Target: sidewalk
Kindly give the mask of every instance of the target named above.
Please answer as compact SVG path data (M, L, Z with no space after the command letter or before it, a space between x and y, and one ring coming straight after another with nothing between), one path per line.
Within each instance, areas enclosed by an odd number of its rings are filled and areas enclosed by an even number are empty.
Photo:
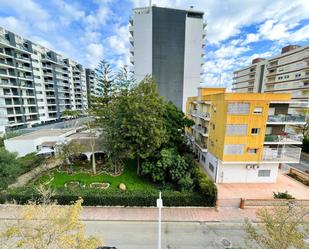
M203 222L241 222L246 218L255 221L256 218L255 213L256 209L221 208L216 211L214 208L201 208L191 207L187 208L179 207L174 208L162 208L162 221ZM81 220L111 221L157 221L158 215L158 209L153 207L149 208L131 207L84 207L81 216ZM15 205L0 205L0 219L13 219L17 217L15 213L18 213L21 206Z

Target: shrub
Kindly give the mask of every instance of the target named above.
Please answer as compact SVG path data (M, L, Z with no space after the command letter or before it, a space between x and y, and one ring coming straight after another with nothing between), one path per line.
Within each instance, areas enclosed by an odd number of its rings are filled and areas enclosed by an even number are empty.
M291 195L287 193L289 192L286 191L284 192L280 192L276 193L274 192L273 194L275 199L293 199L295 198Z
M303 139L303 143L302 147L303 151L309 153L309 137Z
M158 195L158 191L140 191L136 192L127 190L126 192L122 192L119 190L106 191L98 189L78 189L74 190L66 189L60 189L53 198L61 205L67 205L75 201L80 197L84 199L83 205L88 206L155 206ZM195 192L190 192L186 191L182 192L174 191L162 191L162 195L164 206L214 206L215 204L213 197L203 194ZM0 193L0 203L3 203L15 201L19 204L24 204L31 200L39 200L39 195L35 189L28 187L24 187L22 188L14 189Z
M209 200L208 201L214 205L215 205L217 198L217 188L213 181L211 181L205 172L203 172L199 167L196 172L196 178L198 191L199 191L201 195L205 196L205 198L209 198Z

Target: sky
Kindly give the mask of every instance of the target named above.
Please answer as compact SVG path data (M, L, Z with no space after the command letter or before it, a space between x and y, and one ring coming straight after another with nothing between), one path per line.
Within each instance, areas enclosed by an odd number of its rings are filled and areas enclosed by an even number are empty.
M204 11L207 24L207 32L205 52L205 64L203 70L203 85L213 86L230 87L232 83L233 71L250 64L252 59L258 57L267 58L280 53L282 47L290 44L309 45L309 0L303 0L179 0L153 0L152 4L162 7L170 7L188 9L191 5L197 10ZM128 22L133 7L143 7L149 5L149 0L0 0L0 26L65 55L81 63L87 67L95 68L100 59L105 59L109 61L116 67L130 64L129 59L129 41Z

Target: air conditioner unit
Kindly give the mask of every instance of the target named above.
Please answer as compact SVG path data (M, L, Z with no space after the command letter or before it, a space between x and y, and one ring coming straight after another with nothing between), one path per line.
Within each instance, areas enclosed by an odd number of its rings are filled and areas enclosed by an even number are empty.
M247 169L251 169L253 167L249 164L247 164L246 167Z
M257 165L253 165L254 170L255 169L258 169L259 167L259 165L255 164Z

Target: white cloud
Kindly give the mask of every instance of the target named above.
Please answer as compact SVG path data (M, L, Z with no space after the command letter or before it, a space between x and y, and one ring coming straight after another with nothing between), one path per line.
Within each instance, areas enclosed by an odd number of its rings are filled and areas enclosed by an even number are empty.
M104 53L104 49L102 44L98 43L91 43L87 45L86 50L86 61L91 68L95 68L100 60L103 58Z
M14 17L10 16L8 17L0 17L0 26L4 27L10 30L20 34L23 35L28 35L28 29L27 25L24 25L22 21Z
M246 45L251 43L256 42L260 40L260 34L256 33L250 33L248 34L247 34L245 39L242 43L242 45Z
M290 33L290 35L288 39L291 42L298 42L303 41L309 39L309 25L307 25L295 31Z
M73 5L73 3L68 4L63 0L52 0L54 4L58 7L59 12L63 14L59 17L60 22L64 25L68 25L72 23L71 22L83 19L85 15L85 12L77 7Z
M106 6L105 5L101 5L97 10L93 11L88 15L85 18L85 24L86 24L88 29L93 30L94 30L101 27L103 25L105 25L108 18L111 14L111 13L110 9Z
M231 45L225 46L227 45L223 45L213 53L213 56L216 58L222 58L235 57L251 49L248 48L250 47L239 46Z
M193 5L195 9L201 10L205 12L205 17L208 24L208 34L207 38L209 42L217 44L220 42L240 33L242 27L248 26L255 24L263 23L271 18L278 21L275 31L280 35L284 35L284 27L290 28L303 19L308 18L309 8L309 4L307 0L296 0L290 1L287 5L286 1L280 0L274 0L270 2L267 0L252 1L244 0L229 0L221 1L215 0L193 1L180 0L170 1L164 1L154 0L153 3L159 6L168 6L188 9L190 5ZM148 0L132 0L134 6L148 6Z

